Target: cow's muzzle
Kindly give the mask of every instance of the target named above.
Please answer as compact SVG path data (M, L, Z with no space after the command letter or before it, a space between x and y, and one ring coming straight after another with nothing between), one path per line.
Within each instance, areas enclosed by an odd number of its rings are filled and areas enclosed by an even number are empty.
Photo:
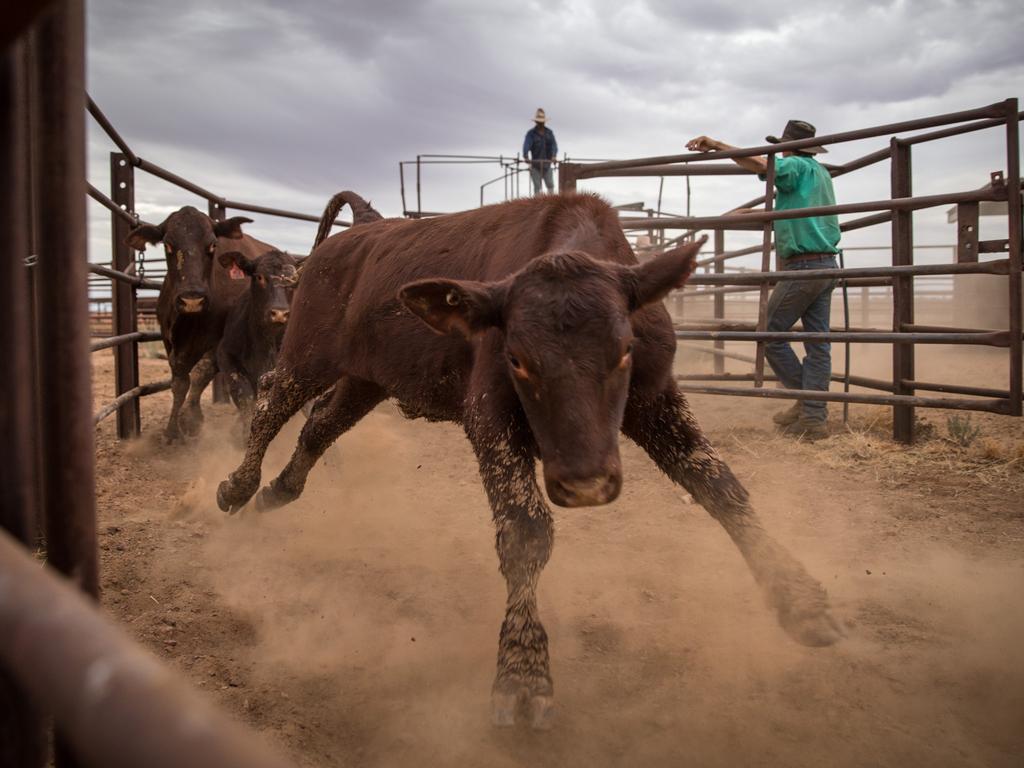
M207 303L207 298L205 294L199 293L180 294L177 298L178 311L185 314L196 314L205 311Z
M598 476L580 479L568 479L545 476L545 483L548 495L553 503L559 506L568 507L597 506L613 502L620 494L622 483L621 472L613 472L600 473Z
M269 312L269 319L272 324L286 324L288 320L290 311L289 309L271 309Z

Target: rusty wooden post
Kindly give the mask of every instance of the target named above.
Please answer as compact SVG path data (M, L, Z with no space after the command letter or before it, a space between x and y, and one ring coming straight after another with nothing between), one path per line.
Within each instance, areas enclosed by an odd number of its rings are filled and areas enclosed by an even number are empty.
M1009 374L1010 415L1022 416L1022 374L1024 367L1022 356L1022 204L1020 185L1020 174L1018 100L1014 98L1006 101L1006 122L1007 166L1006 179L1008 211L1009 306L1010 355Z
M912 190L911 146L893 137L890 142L891 164L891 198L911 197ZM908 210L897 210L892 213L892 266L909 265L913 263L913 213ZM913 276L893 276L893 332L899 332L914 322ZM903 382L914 380L914 347L912 343L903 342L893 344L893 392L897 395L914 395L914 390ZM895 405L893 409L893 437L897 442L912 443L914 439L914 407L909 405Z
M713 236L714 252L714 273L719 274L724 273L724 261L723 256L725 248L724 241L724 230L716 229ZM717 291L713 296L713 317L716 322L724 321L725 309L725 294ZM713 359L713 368L716 375L724 373L725 359L722 354L714 354ZM716 340L713 347L717 351L724 351L724 341Z
M127 283L111 280L113 319L113 335L121 335L137 331L136 287ZM123 153L111 152L110 157L111 199L127 211L134 212L134 168ZM115 368L115 391L116 397L139 386L138 343L133 343L114 346ZM134 252L125 242L130 230L128 222L112 212L112 268L124 272L134 263ZM140 404L136 397L117 410L117 434L120 439L135 437L140 433Z
M8 368L4 408L0 408L0 429L4 438L0 445L0 525L28 548L34 548L37 529L37 505L31 362L29 347L31 337L25 259L29 255L28 152L26 73L26 42L24 38L4 47L0 61L0 208L0 240L5 244L0 277L0 357ZM45 764L46 743L44 717L29 700L23 688L15 682L8 669L0 667L0 753L5 764L37 768Z
M766 185L765 201L764 205L765 211L771 211L773 207L774 195L775 165L775 153L769 153L766 158L767 166L765 177ZM772 222L765 222L763 232L761 272L770 272L771 264L771 251L773 227ZM767 281L761 284L759 294L757 330L763 332L767 330L767 308L769 293L769 287ZM760 341L756 343L754 387L763 387L764 375L765 349L764 342Z
M214 403L225 403L230 402L230 393L228 381L226 375L218 373L214 377L212 384L212 398ZM208 215L215 221L223 221L226 217L226 211L224 205L218 200L210 199L208 202Z

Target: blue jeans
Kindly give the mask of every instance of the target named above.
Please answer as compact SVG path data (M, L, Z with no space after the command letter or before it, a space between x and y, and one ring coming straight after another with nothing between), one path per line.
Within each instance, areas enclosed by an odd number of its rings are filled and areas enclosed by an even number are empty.
M530 169L530 176L532 183L535 196L541 194L541 183L542 177L548 193L553 193L554 189L553 168L552 163L548 162L543 165L543 171L540 166L531 164Z
M798 319L802 321L804 330L810 332L829 332L831 295L836 282L833 278L812 280L790 280L778 282L769 300L767 308L767 331L789 331ZM804 342L806 355L803 361L799 360L788 341L774 341L765 343L765 356L784 388L826 391L830 388L831 370L830 344L826 342ZM819 258L798 261L784 265L783 270L808 270L837 268L835 256L823 256ZM802 401L802 414L805 418L822 421L827 419L826 402Z

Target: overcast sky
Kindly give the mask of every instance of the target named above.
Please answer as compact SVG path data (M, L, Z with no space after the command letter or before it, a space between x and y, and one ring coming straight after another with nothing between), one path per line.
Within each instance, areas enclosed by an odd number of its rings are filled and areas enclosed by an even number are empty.
M959 0L954 2L844 0L785 2L649 0L548 2L255 0L174 0L89 0L88 9L88 89L136 153L227 198L318 214L330 194L348 187L371 199L385 215L401 215L398 162L426 153L516 155L537 106L545 107L562 155L580 158L626 158L682 152L685 140L703 132L737 145L759 145L793 116L811 121L821 134L969 108L1024 95L1024 17L1017 2ZM982 186L991 170L1005 168L1005 138L993 130L914 150L915 193L952 191ZM423 210L451 211L478 205L481 184L501 174L497 166L430 167L423 174ZM691 208L695 214L716 214L759 194L754 178L693 179ZM137 204L142 216L155 222L195 197L138 173ZM255 216L249 232L282 248L307 252L316 226ZM836 181L841 202L888 197L886 165ZM657 203L658 180L624 179L582 184L620 202ZM106 191L108 139L90 122L90 181ZM90 202L92 259L109 259L109 216ZM950 242L954 236L941 211L917 215L923 229L917 242ZM886 145L879 139L835 148L827 158L839 163ZM685 181L666 180L664 209L685 210ZM853 243L888 241L884 226L849 239ZM487 203L504 196L501 183L487 188ZM407 176L408 206L415 207L413 177Z

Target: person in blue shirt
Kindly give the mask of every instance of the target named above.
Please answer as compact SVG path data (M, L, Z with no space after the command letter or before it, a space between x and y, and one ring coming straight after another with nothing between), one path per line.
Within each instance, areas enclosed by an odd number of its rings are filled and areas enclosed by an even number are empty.
M840 233L837 215L828 215L773 221L778 268L782 270L808 270L835 269ZM810 146L797 151L785 151L775 161L775 210L836 205L831 174L814 156L827 151L823 146ZM767 331L788 331L800 319L807 332L829 332L831 296L836 280L828 278L778 281L767 307ZM787 341L766 342L764 355L784 388L827 391L831 380L830 344L826 342L804 342L806 357L801 362ZM826 402L806 400L775 415L774 420L786 434L816 439L828 435ZM780 139L769 135L765 140L775 143L814 137L817 129L805 121L789 120ZM687 143L688 150L701 152L734 149L729 144L701 135ZM764 157L733 158L738 165L765 178L768 163Z
M557 144L554 134L546 125L546 118L545 111L541 108L537 108L534 119L535 126L527 132L524 140L522 153L524 159L528 159L530 164L530 174L535 196L541 194L541 184L542 178L548 193L554 193L553 169L556 163L557 151Z

